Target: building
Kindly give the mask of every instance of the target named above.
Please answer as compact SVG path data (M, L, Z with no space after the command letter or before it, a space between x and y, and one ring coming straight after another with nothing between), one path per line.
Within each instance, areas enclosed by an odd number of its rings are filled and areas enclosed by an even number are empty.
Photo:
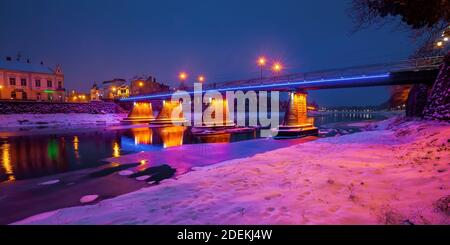
M94 84L90 90L90 101L100 101L102 96L101 92L96 83L94 83Z
M131 91L130 95L133 96L144 94L148 94L160 92L169 91L170 87L167 85L160 83L158 83L154 77L150 76L146 78L139 77L133 78L130 85Z
M105 100L112 100L129 97L129 86L127 85L127 81L124 79L115 78L117 79L102 82L102 99Z
M150 76L146 78L144 77L134 77L129 83L124 79L118 79L118 78L111 80L102 82L102 87L99 93L100 99L107 100L114 100L138 95L155 93L160 92L169 91L170 87L162 83L158 83L154 77ZM91 93L93 91L91 88Z
M90 95L85 93L75 92L77 91L73 90L68 94L67 95L67 100L68 102L79 103L85 103L90 101Z
M15 100L40 101L65 102L64 75L59 64L54 69L44 65L43 65L42 61L40 65L33 64L28 60L25 62L18 60L20 59L14 60L10 57L6 57L6 60L0 60L0 100Z

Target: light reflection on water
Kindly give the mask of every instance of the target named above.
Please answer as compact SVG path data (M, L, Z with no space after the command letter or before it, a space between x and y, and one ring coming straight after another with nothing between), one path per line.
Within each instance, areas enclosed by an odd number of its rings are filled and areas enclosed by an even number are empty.
M100 160L111 157L118 157L125 154L143 151L159 151L165 148L179 146L186 144L212 142L228 142L256 138L253 134L233 138L226 134L222 136L217 134L214 139L201 139L204 137L193 136L187 128L182 126L171 126L167 127L150 128L146 127L117 130L108 130L92 132L76 133L69 133L54 135L41 135L19 136L0 139L0 150L1 154L0 171L0 181L11 181L32 178L70 171L88 167L92 167L104 164L106 164Z
M352 112L344 113L340 112L336 112L334 113L328 113L320 115L316 115L314 116L315 120L315 125L318 126L324 125L329 123L344 122L362 121L367 120L379 120L385 118L385 117L379 114L371 113Z
M143 151L160 151L165 148L180 146L184 144L203 143L224 143L257 138L259 134L255 132L236 134L227 133L204 136L193 136L188 128L180 126L151 128L145 127L120 130L108 130L79 133L69 133L54 135L42 135L20 136L0 139L0 181L11 181L38 177L106 164L101 159L112 157L118 157L125 154ZM315 116L315 122L317 126L329 123L368 120L382 118L371 113L330 113Z

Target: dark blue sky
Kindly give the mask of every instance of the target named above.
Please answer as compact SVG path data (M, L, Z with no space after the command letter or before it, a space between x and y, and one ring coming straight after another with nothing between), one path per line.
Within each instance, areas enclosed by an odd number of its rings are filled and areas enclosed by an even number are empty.
M42 60L48 65L61 64L65 73L66 88L88 91L94 81L105 81L116 77L128 79L138 74L153 74L160 81L175 85L177 73L182 70L188 71L192 80L198 73L204 73L209 82L258 77L259 71L254 60L262 54L269 58L280 60L288 69L283 72L300 72L354 65L360 65L407 58L415 48L406 32L397 32L389 26L379 29L370 29L351 34L353 24L347 13L350 4L349 0L276 1L272 0L246 1L240 0L206 0L202 1L190 0L141 1L133 0L0 0L0 53L2 60L6 55L15 56L19 50L25 58L37 63ZM333 105L378 104L387 99L387 90L383 87L315 91L311 93L311 98L322 105Z

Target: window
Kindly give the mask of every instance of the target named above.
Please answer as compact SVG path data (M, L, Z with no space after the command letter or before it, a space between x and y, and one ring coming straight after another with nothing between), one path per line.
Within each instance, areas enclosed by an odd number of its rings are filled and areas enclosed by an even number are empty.
M61 89L62 87L62 81L58 81L58 88Z
M37 100L41 100L41 94L39 93L37 93Z
M41 85L41 81L38 79L35 80L35 85L36 87L40 87Z
M10 83L11 86L15 86L16 84L16 79L15 78L11 78L9 79Z
M51 80L47 80L47 87L50 88L52 87L52 81Z
M16 92L12 91L14 92L11 92L11 99L16 99Z
M22 78L21 81L21 86L26 86L27 84L27 80Z

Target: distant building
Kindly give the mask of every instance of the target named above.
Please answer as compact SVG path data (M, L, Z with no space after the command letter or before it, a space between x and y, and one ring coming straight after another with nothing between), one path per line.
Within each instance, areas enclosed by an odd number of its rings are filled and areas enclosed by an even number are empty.
M40 65L32 64L28 59L25 63L18 59L14 60L10 57L6 57L6 60L0 60L0 100L16 100L39 101L50 101L65 102L64 75L59 64L54 69L46 66L42 62Z
M112 100L129 97L129 86L127 85L127 81L124 79L115 78L117 79L102 82L102 99L105 100Z
M129 83L124 79L118 79L118 78L111 80L102 82L102 86L103 87L99 88L100 99L105 100L114 100L124 98L131 96L161 92L167 91L171 90L169 86L162 83L158 83L154 77L150 76L146 78L144 77L134 77ZM93 91L91 88L91 93Z
M146 79L142 78L136 78L131 81L131 91L130 95L132 96L144 94L148 94L160 92L169 91L170 87L167 85L160 83L158 83L154 77L150 76Z
M68 102L77 103L85 103L90 101L90 97L89 94L77 92L74 90L72 90L67 96L67 98Z
M95 82L90 91L90 101L100 101L101 99L101 94L102 96L101 92L96 83Z

